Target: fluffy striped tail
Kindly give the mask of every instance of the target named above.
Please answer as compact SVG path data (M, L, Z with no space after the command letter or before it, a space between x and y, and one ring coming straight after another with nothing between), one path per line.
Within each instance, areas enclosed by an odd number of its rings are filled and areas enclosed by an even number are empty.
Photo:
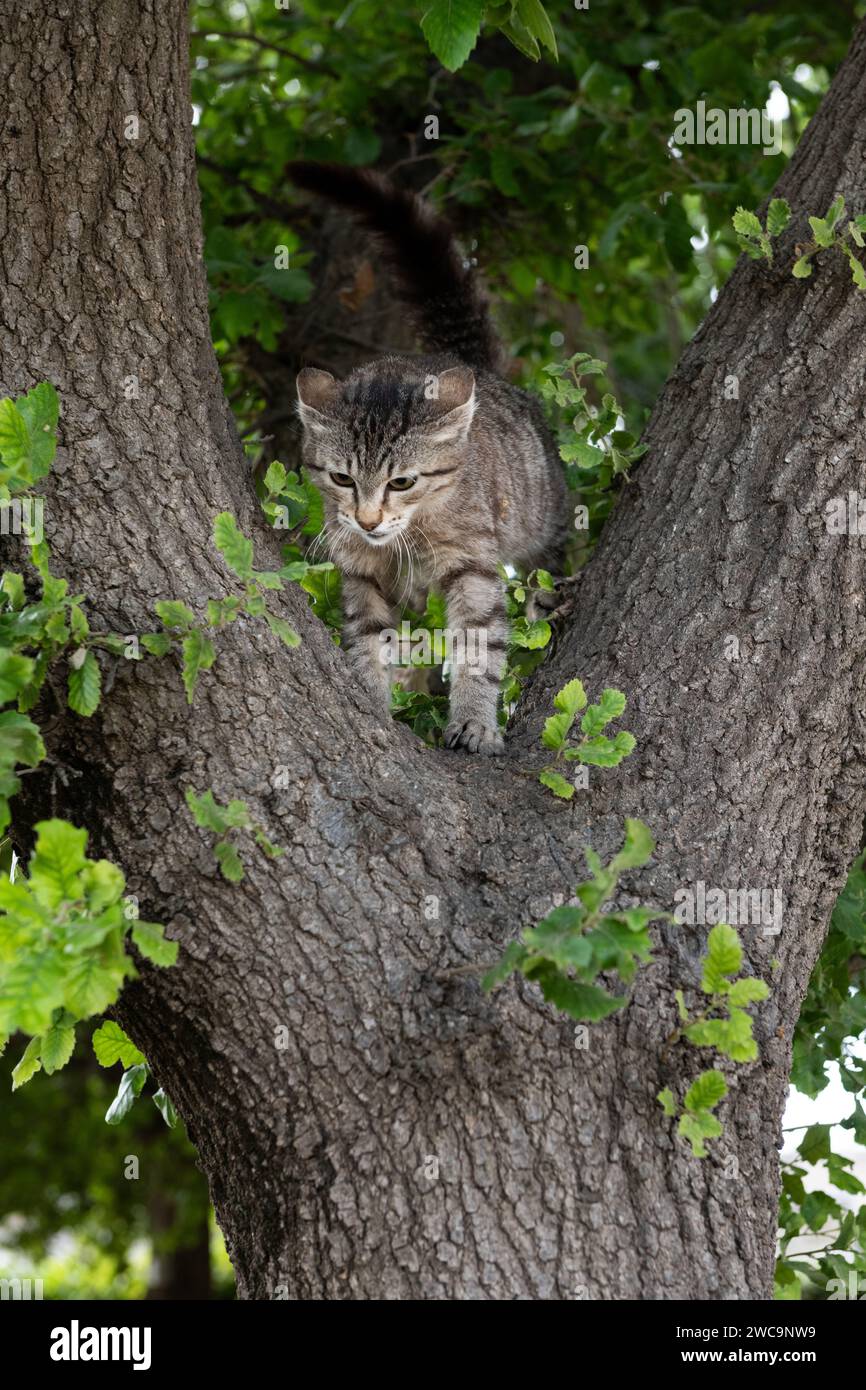
M352 212L362 225L382 239L390 266L396 277L400 296L412 312L426 350L454 355L469 366L496 371L500 362L500 346L488 310L486 299L459 251L451 227L414 194L400 189L378 172L333 164L297 161L287 165L287 175L294 184Z

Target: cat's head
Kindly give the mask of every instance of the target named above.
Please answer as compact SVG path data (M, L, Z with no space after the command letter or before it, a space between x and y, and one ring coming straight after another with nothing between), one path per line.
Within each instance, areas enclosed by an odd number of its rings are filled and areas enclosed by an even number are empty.
M297 378L298 408L304 429L304 461L324 495L330 514L338 524L373 546L387 546L417 514L440 505L458 479L476 403L474 375L469 367L457 366L429 375L373 364L354 373L342 384L326 371L304 368Z

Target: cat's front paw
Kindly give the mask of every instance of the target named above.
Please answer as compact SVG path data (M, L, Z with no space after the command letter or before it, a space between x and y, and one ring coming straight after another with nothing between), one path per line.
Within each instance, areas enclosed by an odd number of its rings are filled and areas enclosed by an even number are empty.
M458 720L450 723L445 730L444 741L447 748L454 749L463 748L469 752L496 756L504 753L504 738L497 728L492 728L476 720Z

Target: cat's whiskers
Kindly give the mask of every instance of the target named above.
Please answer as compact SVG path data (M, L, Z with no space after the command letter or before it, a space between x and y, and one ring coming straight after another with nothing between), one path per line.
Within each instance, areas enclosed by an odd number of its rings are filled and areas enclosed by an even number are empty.
M397 543L399 559L397 567L399 575L403 565L403 559L405 555L407 572L402 592L398 601L401 607L405 606L408 598L411 594L414 580L414 569L412 555L408 545L405 531L400 530L395 533L395 539Z
M431 567L434 573L436 569L436 553L435 548L424 530L418 521L413 519L412 525L426 545L430 552L431 562ZM421 563L419 555L419 568Z

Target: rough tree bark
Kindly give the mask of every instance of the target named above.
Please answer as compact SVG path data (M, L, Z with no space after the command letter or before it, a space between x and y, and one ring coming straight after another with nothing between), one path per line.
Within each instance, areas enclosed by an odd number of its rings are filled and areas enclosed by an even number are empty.
M251 620L231 627L190 711L171 662L120 663L99 717L88 723L55 710L47 774L28 778L27 814L60 813L91 829L93 846L125 866L146 917L165 922L183 947L176 970L146 973L124 996L122 1018L177 1104L198 1147L244 1298L736 1298L768 1296L771 1282L779 1132L793 1026L834 898L857 847L863 807L864 606L861 541L826 533L823 502L862 484L864 333L847 266L826 256L806 285L788 275L793 231L771 271L740 264L666 388L646 436L651 445L580 587L576 610L515 719L507 757L494 765L423 748L405 728L382 726L347 680L343 659L296 593L284 602L305 643L288 653ZM209 342L187 77L186 6L179 0L0 0L2 115L0 386L5 395L49 378L63 397L62 446L47 492L46 522L59 569L90 597L95 624L128 633L150 629L153 600L177 596L198 607L231 583L209 541L213 514L229 507L256 541L262 566L277 561L278 543L258 515ZM781 935L744 931L749 968L771 980L771 999L757 1010L760 1062L732 1073L724 1140L703 1164L687 1157L654 1099L661 1084L682 1085L700 1066L680 1048L662 1063L663 1042L674 1022L673 988L694 985L705 929L660 930L656 962L639 973L629 1009L592 1030L588 1051L532 988L510 985L490 1000L456 967L489 960L582 876L582 845L617 848L624 814L643 816L659 843L652 865L627 883L640 900L669 909L677 886L778 887L786 903ZM625 689L638 752L564 806L534 782L540 725L554 691L570 676ZM863 27L779 186L802 220L841 192L861 208L866 127L866 31ZM182 805L186 785L244 798L287 854L275 863L249 854L244 882L229 887ZM740 639L740 661L725 659L727 636ZM139 115L139 138L124 138L127 115ZM141 398L126 401L123 381L135 375ZM726 399L724 380L738 377L739 399Z

